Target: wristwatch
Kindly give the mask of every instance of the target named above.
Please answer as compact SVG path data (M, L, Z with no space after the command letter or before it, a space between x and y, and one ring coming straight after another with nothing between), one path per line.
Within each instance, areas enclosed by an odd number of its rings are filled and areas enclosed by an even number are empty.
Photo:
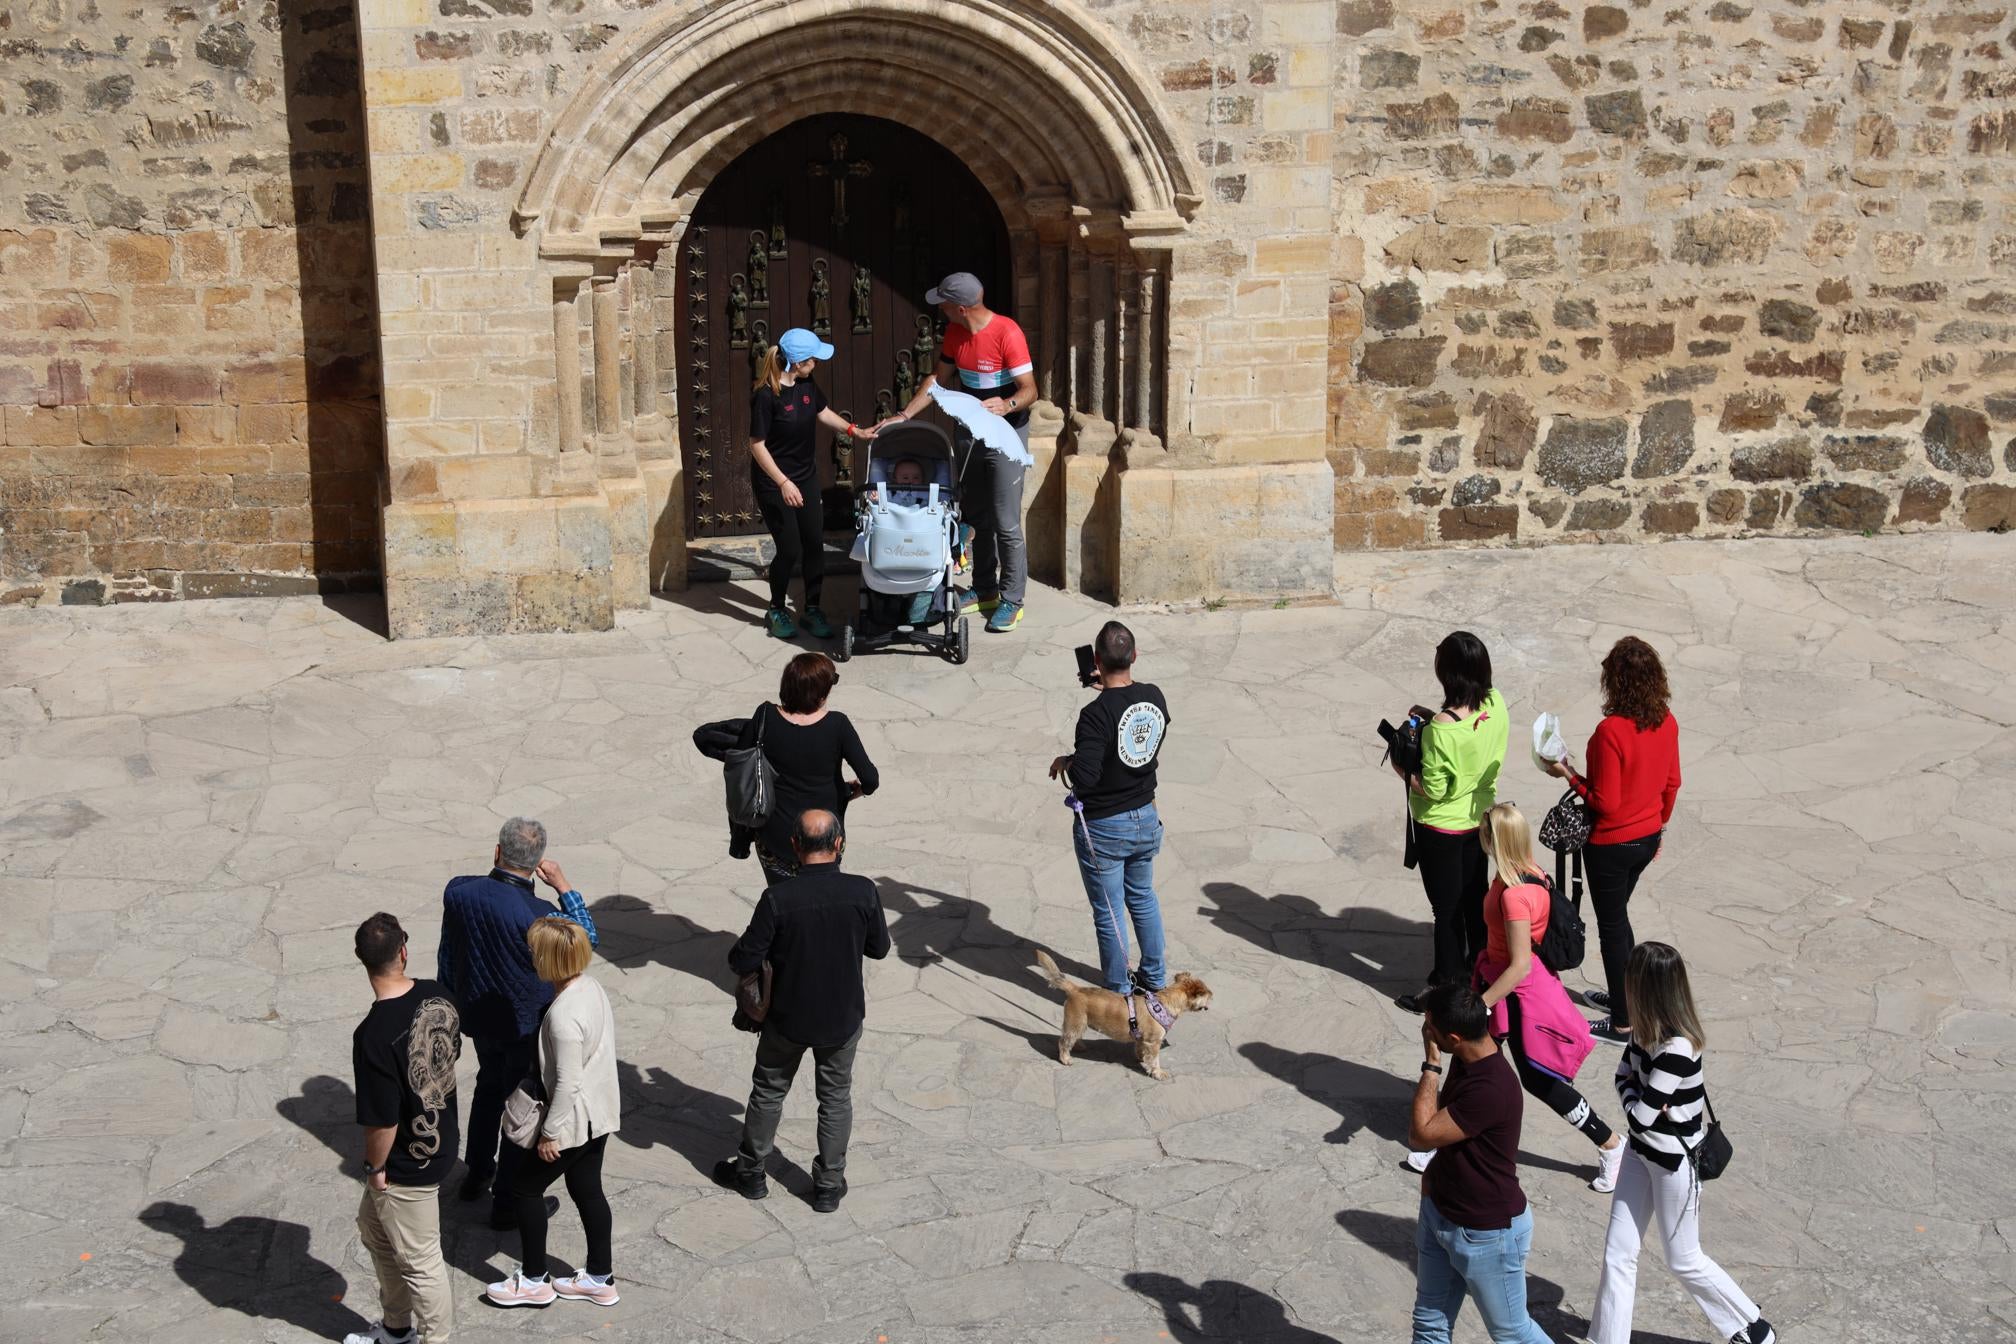
M367 1179L386 1170L386 1166L373 1166L366 1160L363 1165L362 1172L363 1176Z
M1424 1060L1421 1066L1421 1070L1425 1072L1432 1072L1438 1075L1443 1074L1443 1069L1440 1064Z

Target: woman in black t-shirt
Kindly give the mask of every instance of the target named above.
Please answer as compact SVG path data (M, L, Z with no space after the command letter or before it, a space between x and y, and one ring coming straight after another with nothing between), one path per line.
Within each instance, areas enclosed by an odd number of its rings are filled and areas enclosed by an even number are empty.
M775 798L767 821L757 832L755 851L767 882L773 885L795 875L798 867L791 843L801 813L816 808L832 812L841 821L843 836L847 803L853 798L874 793L880 777L847 716L826 706L839 674L831 659L822 653L801 653L793 658L781 676L778 704L762 704L748 721L737 744L741 748L760 745L775 774ZM845 780L842 764L853 768L855 782Z
M810 377L818 360L831 359L835 350L806 328L788 329L767 353L751 393L751 481L757 504L777 550L769 569L771 599L766 621L770 635L782 639L794 638L799 630L786 609L788 583L795 568L803 574L805 630L817 638L831 638L834 632L819 606L823 577L823 516L816 451L817 425L858 437L872 437L872 431L861 431L829 408L825 395Z

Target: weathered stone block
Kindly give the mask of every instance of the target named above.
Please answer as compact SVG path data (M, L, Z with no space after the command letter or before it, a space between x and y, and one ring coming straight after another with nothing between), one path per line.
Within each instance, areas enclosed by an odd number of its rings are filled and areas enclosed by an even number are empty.
M1491 505L1478 504L1465 507L1445 508L1438 513L1439 537L1445 541L1474 541L1517 537L1519 514L1517 506L1511 504Z
M1962 494L1961 517L1966 528L1976 531L2006 532L2016 527L2016 486L1982 484L1967 487Z
M1938 478L1919 476L1906 482L1899 497L1899 503L1894 522L1898 524L1913 523L1934 524L1939 523L1952 499L1952 488Z
M1559 524L1569 508L1567 501L1554 497L1529 496L1526 507L1529 514L1540 521L1547 529Z
M1784 410L1783 397L1775 391L1759 390L1735 392L1726 399L1718 428L1725 433L1773 428Z
M1711 492L1707 501L1707 515L1714 523L1725 526L1733 525L1742 514L1746 498L1742 490L1725 488Z
M1538 454L1536 465L1541 479L1573 496L1590 487L1615 481L1624 474L1628 421L1622 418L1583 419L1556 417Z
M1636 88L1586 97L1583 103L1591 127L1600 134L1615 136L1641 136L1647 130L1647 115L1641 94Z
M1365 309L1368 322L1382 331L1393 331L1419 324L1423 311L1419 289L1412 281L1400 280L1373 287L1367 292Z
M1660 357L1672 353L1675 343L1675 328L1673 322L1646 323L1614 322L1609 325L1611 343L1619 359L1624 362Z
M1802 437L1789 437L1768 443L1740 445L1731 453L1730 473L1735 479L1753 483L1778 480L1799 480L1808 478L1812 474L1813 456L1810 442Z
M1816 309L1791 300L1775 299L1763 304L1760 311L1759 332L1765 336L1801 343L1811 342L1816 335L1820 315Z
M1994 471L1987 419L1980 412L1948 405L1935 405L1927 419L1924 436L1927 459L1935 468L1968 477L1986 477Z
M1684 399L1661 401L1648 408L1640 420L1638 452L1632 466L1632 477L1643 479L1672 475L1684 468L1692 457L1695 445L1692 403Z
M1676 227L1673 258L1683 263L1710 267L1734 264L1757 264L1763 261L1783 228L1777 216L1753 209L1737 208L1682 219Z
M1515 98L1508 109L1497 118L1495 129L1498 134L1514 140L1536 140L1557 144L1565 143L1573 137L1573 126L1569 104L1561 100L1538 97Z
M1399 338L1367 342L1360 363L1359 375L1362 380L1388 386L1425 387L1433 383L1440 353L1447 340L1443 336L1420 338Z
M1827 483L1808 487L1803 491L1794 514L1794 522L1800 527L1855 531L1872 531L1882 526L1888 514L1889 502L1886 494L1871 487L1848 483Z
M1596 499L1576 502L1568 517L1566 529L1573 532L1613 530L1627 521L1632 516L1629 502L1616 499Z
M1431 271L1459 272L1485 269L1492 259L1493 231L1483 227L1438 225L1423 223L1403 232L1387 243L1384 250L1389 261L1395 266Z
M1698 530L1701 521L1700 508L1693 500L1655 500L1647 503L1641 513L1641 525L1646 533L1661 535L1688 535Z
M1822 450L1827 459L1840 469L1848 471L1895 472L1905 463L1908 443L1901 437L1881 435L1831 435L1822 440Z

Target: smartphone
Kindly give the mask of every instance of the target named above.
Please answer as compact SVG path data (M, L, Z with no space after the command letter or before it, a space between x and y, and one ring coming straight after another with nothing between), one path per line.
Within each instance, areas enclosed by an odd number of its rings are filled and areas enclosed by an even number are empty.
M1092 646L1088 644L1079 646L1074 651L1077 664L1077 671L1081 686L1091 687L1097 684L1097 673Z

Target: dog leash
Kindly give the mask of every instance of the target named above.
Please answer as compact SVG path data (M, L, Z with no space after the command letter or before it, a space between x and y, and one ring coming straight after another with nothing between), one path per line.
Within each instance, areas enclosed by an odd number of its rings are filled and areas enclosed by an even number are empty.
M1150 1014L1166 1033L1173 1027L1174 1017L1153 991L1133 980L1139 996L1146 1001ZM1099 858L1084 813L1084 805L1074 792L1068 789L1063 802L1073 814L1083 836L1088 853L1096 862ZM1139 1026L1134 991L1124 995L1129 1023L1130 1037L1138 1042L1143 1037ZM1102 898L1118 935L1124 936L1125 925L1120 924L1118 912L1113 907L1110 891L1102 890ZM1069 769L1067 765L1066 774L1068 781Z

